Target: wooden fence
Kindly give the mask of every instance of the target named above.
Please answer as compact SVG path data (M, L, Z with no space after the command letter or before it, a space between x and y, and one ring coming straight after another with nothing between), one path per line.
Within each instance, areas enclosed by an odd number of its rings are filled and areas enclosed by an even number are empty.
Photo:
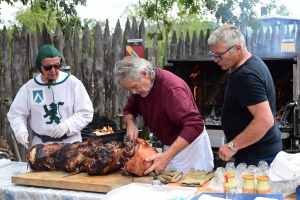
M0 75L1 84L0 91L1 97L0 112L1 138L6 140L6 147L9 147L18 161L25 160L25 148L21 145L17 143L15 139L6 116L10 106L16 94L22 85L32 78L35 70L35 60L39 48L45 44L53 44L62 54L64 64L71 67L71 73L82 81L92 100L94 108L95 115L103 115L117 122L129 95L128 90L120 89L114 84L113 69L116 62L125 56L125 49L128 39L134 39L141 38L143 42L132 45L144 45L145 39L145 29L144 20L138 25L134 17L131 26L128 19L123 31L118 20L112 35L110 32L109 25L107 20L103 31L98 23L94 30L93 39L87 25L85 25L82 38L80 38L76 27L73 29L68 25L64 36L58 24L52 37L44 25L41 30L37 24L36 34L29 34L24 25L20 35L16 27L11 41L9 41L6 27L4 26L0 40L2 73ZM193 55L201 55L209 53L209 48L206 41L210 34L210 30L201 30L199 34L194 30L191 41L188 31L185 36L181 33L178 40L175 31L170 39L166 33L163 66L168 65L168 59L187 59ZM246 29L241 28L247 39L247 43L248 49L254 53L265 52L278 52L280 48L279 38L290 37L296 38L297 44L297 51L300 52L299 44L300 38L299 24L296 32L296 26L293 34L288 36L282 32L277 33L277 29L269 27L265 33L261 29L258 33L254 32L250 38L246 35ZM155 58L157 64L158 44L155 37L150 51L146 51L146 59ZM143 122L140 118L138 122L140 129L143 125ZM32 139L32 132L29 128L30 142Z
M290 26L284 25L282 22L279 27L275 24L262 28L258 31L253 31L250 35L250 31L244 27L240 27L241 32L242 32L246 39L247 49L252 53L261 56L285 56L294 52L282 52L281 46L283 39L293 39L295 44L295 54L300 53L300 24L294 24L291 31ZM179 34L179 40L176 32L173 32L170 44L169 43L168 34L166 34L165 51L165 55L163 61L164 66L168 65L168 59L179 60L193 58L193 59L197 58L197 55L205 55L209 53L210 49L207 43L207 39L209 38L211 32L209 29L205 33L202 29L198 35L197 31L194 31L191 39L188 31L187 31L184 38L183 32Z

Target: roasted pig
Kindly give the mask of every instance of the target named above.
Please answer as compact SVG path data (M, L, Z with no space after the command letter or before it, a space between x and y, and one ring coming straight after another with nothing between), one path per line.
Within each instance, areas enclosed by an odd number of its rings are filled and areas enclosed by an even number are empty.
M103 145L101 141L101 139L94 138L90 138L84 142L75 142L71 144L67 144L62 148L58 154L57 159L57 163L60 170L71 173L70 175L76 174L85 171L85 168L84 163L86 159L86 153L92 151L95 147Z
M130 173L134 174L138 176L144 176L144 172L151 166L153 162L145 161L145 158L149 157L157 153L158 153L156 149L152 147L144 140L140 138L137 138L136 141L126 143L125 146L122 151L122 156L120 160L121 164L124 164L124 170Z
M121 156L123 145L123 143L121 142L112 141L103 145L99 145L92 149L86 152L86 157L85 166L86 172L90 175L101 175L121 168L122 166L119 160Z
M57 160L56 158L58 153L65 144L61 143L55 143L53 144L41 144L35 145L29 148L26 155L27 161L31 169L37 171L42 171L55 170L58 168L57 164Z

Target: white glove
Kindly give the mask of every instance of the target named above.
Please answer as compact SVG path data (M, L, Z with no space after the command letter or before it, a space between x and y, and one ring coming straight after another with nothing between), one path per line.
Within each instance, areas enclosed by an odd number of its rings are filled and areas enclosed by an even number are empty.
M60 123L56 126L53 129L50 134L51 137L55 138L59 138L63 136L64 134L68 132L69 128L66 122L62 122Z
M28 136L28 132L23 132L19 134L16 139L17 139L17 141L23 145L27 148L28 148L28 142L29 144L28 138L29 134Z

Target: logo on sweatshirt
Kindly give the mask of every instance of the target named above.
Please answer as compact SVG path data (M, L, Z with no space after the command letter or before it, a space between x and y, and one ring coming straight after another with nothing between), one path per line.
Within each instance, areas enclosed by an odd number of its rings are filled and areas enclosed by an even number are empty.
M48 109L47 105L44 105L43 107L46 114L43 116L44 118L49 117L49 120L51 120L45 123L47 124L52 124L54 122L57 124L59 124L62 117L60 113L59 107L63 105L65 103L63 102L58 102L58 104L57 104L53 102L49 105L50 109ZM59 117L58 115L59 113Z
M34 89L35 88L31 89L31 103L34 105L41 105L46 103L46 99L45 92L44 88L36 88Z

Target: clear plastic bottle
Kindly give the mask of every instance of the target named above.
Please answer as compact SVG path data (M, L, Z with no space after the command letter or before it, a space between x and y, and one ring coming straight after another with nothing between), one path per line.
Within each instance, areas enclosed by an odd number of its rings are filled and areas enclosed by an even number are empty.
M260 175L262 176L258 176L256 177L257 181L256 188L256 193L259 194L269 194L270 192L269 177L266 175Z
M245 174L241 177L243 178L242 191L243 193L254 194L255 194L255 176L252 174Z
M232 172L226 172L228 173L224 173L224 192L227 193L228 193L229 188L235 188L235 190L237 186L236 181L236 174Z

